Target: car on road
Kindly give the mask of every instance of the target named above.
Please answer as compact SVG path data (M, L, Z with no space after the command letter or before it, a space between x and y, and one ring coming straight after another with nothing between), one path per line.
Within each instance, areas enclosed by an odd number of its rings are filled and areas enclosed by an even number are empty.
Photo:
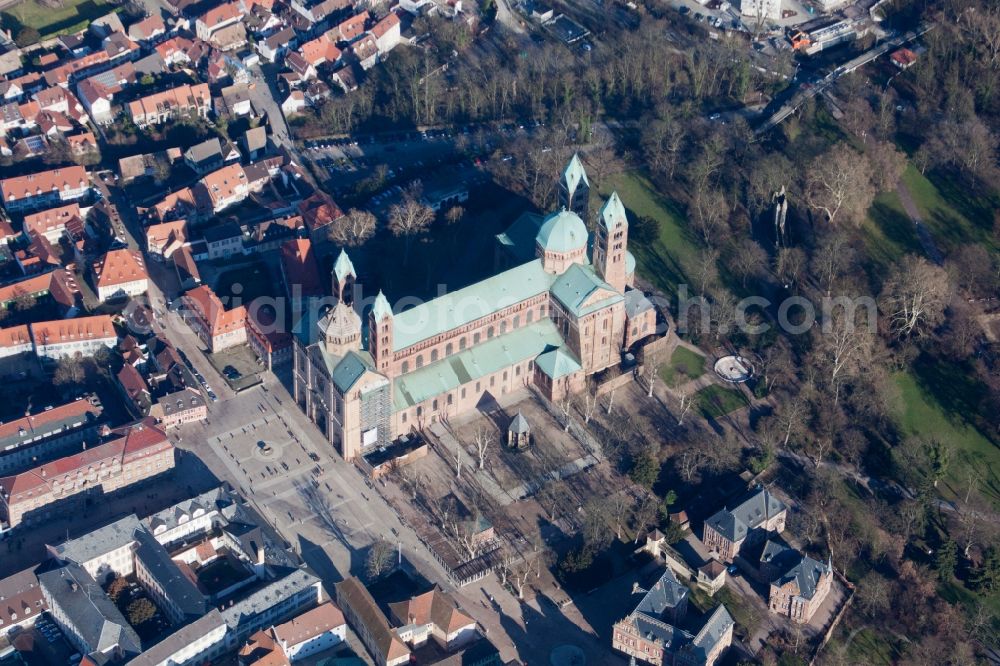
M218 398L217 396L212 390L208 389L207 392L208 396L212 402L217 402Z
M686 15L690 13L690 8L686 6L682 6L678 8L678 10L681 15Z

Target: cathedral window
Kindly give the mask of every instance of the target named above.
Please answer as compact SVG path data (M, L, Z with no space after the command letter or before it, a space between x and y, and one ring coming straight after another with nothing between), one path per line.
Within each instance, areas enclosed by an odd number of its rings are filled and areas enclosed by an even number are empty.
M459 343L459 349L461 350L465 350L466 348L466 339L464 336L460 338Z
M423 358L422 354L416 357L416 368L418 369L423 367Z
M446 346L445 350L445 354L446 356L450 356L453 352L453 344L449 342Z
M529 310L526 315L526 322L530 324L533 320L533 311Z
M403 361L401 368L402 375L403 374L405 374L409 372L409 365L408 361Z
M491 326L487 329L487 339L491 339L494 335L494 328L495 327Z
M438 353L437 349L433 349L431 352L431 362L436 362L438 359Z

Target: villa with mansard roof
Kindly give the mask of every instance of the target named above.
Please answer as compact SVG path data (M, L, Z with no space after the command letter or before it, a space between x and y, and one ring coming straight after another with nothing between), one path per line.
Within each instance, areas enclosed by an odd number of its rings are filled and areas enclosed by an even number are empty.
M348 461L405 433L474 409L485 398L498 397L531 385L555 402L584 389L587 377L620 364L623 352L635 339L628 331L655 332L656 312L640 292L633 293L635 258L627 251L628 223L624 204L614 192L601 209L593 240L578 210L584 213L589 184L580 159L574 156L560 180L560 210L547 216L522 216L497 242L518 264L480 282L395 313L385 294L379 293L364 323L348 298L357 275L348 256L343 251L334 266L332 291L337 303L322 319L303 317L296 330L294 362L294 394L296 402Z

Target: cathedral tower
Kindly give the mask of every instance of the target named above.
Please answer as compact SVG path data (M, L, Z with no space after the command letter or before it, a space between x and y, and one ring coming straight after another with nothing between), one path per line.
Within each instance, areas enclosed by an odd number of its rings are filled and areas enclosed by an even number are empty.
M382 291L379 291L369 315L368 350L374 361L376 371L390 378L392 371L393 319L392 309Z
M590 184L578 154L575 153L561 174L559 185L559 207L573 212L586 222L588 213Z
M627 281L628 270L626 265L628 225L624 206L616 192L612 193L601 209L594 240L593 251L593 264L604 280L618 291L624 292Z

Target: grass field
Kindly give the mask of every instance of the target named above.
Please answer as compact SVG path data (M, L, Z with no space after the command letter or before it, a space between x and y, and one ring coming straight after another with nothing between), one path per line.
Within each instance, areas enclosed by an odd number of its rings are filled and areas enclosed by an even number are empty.
M63 0L61 7L52 8L44 6L34 0L24 0L13 7L6 9L5 13L12 15L23 25L38 30L42 37L73 33L86 28L91 21L114 10L114 6L104 0Z
M946 254L965 243L985 243L994 251L1000 250L1000 242L993 234L993 211L1000 207L997 197L977 196L970 194L968 190L947 174L936 171L929 172L928 176L924 176L911 164L904 173L902 178L922 215L924 221L939 247Z
M699 410L705 418L717 418L744 407L750 403L740 390L713 384L697 392L694 397Z
M962 368L955 369L959 377L955 379L947 369L917 363L913 371L895 374L893 380L897 393L891 401L897 421L904 435L933 439L951 445L954 449L953 459L939 488L942 495L951 498L963 494L968 482L967 472L974 469L986 476L979 485L980 492L996 506L1000 506L1000 448L960 416L975 400L972 394L980 387L961 384Z
M896 663L901 655L896 647L886 639L884 635L871 629L863 629L854 635L847 652L849 658L852 663L866 664L872 666L890 666Z
M866 248L866 254L872 261L869 266L877 277L885 277L890 267L905 255L912 253L922 254L923 250L911 220L905 211L897 193L894 191L880 194L875 200L869 212L868 219L862 226L861 232Z
M658 237L651 242L642 242L633 237L629 238L629 248L636 257L638 273L665 293L674 294L678 285L687 282L685 276L691 272L691 264L698 252L697 245L690 236L681 213L673 203L658 193L648 179L639 173L633 171L621 173L610 178L610 189L601 193L603 197L609 195L612 188L616 190L628 210L631 226L635 226L638 219L648 217L658 221Z
M660 377L668 386L675 387L687 381L695 379L704 374L705 357L684 347L677 347L672 354L668 363L663 364L659 370Z

